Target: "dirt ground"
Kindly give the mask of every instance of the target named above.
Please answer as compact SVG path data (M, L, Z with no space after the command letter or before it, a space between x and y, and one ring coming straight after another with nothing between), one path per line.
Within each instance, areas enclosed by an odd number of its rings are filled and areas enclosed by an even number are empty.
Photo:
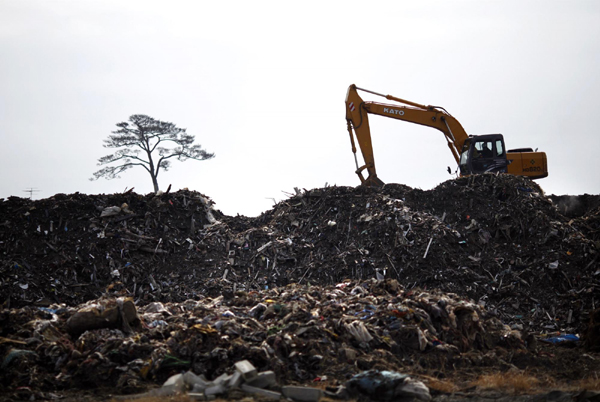
M484 175L447 181L429 192L391 183L380 189L337 187L303 190L257 217L225 216L207 196L194 191L143 195L132 193L104 195L58 194L43 201L12 197L0 202L0 354L2 361L0 400L60 399L65 400L106 400L111 395L128 395L159 386L172 374L190 370L209 379L230 371L235 360L248 359L260 370L275 370L280 384L302 384L331 390L365 370L389 370L409 374L426 384L435 400L482 400L537 395L538 400L594 400L586 390L600 390L600 289L598 195L567 199L579 209L567 208L565 197L549 196L532 180L505 175Z

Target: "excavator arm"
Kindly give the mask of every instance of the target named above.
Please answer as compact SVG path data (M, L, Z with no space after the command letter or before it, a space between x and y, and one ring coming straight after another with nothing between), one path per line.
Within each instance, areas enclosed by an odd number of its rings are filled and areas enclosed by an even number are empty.
M346 96L346 120L357 169L356 172L364 185L381 186L385 184L377 177L368 117L368 113L405 121L434 128L442 132L445 137L448 146L457 163L459 163L460 154L465 142L469 137L460 123L441 107L423 105L388 95L381 94L351 85ZM396 102L396 104L388 104L375 102L363 101L357 91L359 90L383 97L388 100ZM365 164L359 167L356 151L355 136L361 151ZM365 179L362 172L366 169L369 176Z
M442 132L449 148L458 165L461 176L486 173L505 173L537 179L548 177L547 157L545 153L526 148L506 150L503 136L499 134L467 135L461 124L442 107L420 104L388 95L381 94L351 85L346 96L346 119L358 175L362 184L369 186L380 186L384 184L377 176L375 165L368 115L374 114L434 128ZM358 95L358 90L382 97L396 103L392 104L365 101ZM359 145L365 163L360 167L356 155L355 137ZM364 169L368 172L367 179L363 175Z

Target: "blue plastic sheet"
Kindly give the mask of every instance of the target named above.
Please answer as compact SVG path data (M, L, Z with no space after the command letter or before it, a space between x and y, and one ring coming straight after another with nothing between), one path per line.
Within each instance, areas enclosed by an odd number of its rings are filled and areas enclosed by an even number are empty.
M569 341L572 342L576 342L581 340L578 336L571 334L565 334L558 336L544 339L544 341L556 344Z

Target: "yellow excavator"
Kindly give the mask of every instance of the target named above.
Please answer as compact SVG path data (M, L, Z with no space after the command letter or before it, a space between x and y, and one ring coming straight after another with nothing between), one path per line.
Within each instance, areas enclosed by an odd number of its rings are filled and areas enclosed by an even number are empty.
M460 123L442 107L419 104L389 95L385 95L351 85L348 89L346 100L346 120L356 164L357 172L362 184L369 186L381 186L385 183L378 178L376 171L368 115L373 114L435 128L444 134L448 146L458 165L459 175L464 176L489 172L498 172L524 176L534 179L540 179L548 176L546 153L536 152L529 148L506 150L502 134L468 135ZM383 97L398 104L391 104L365 101L358 95L358 90ZM355 136L361 151L365 164L359 167L356 155ZM363 172L366 168L369 177L364 178Z

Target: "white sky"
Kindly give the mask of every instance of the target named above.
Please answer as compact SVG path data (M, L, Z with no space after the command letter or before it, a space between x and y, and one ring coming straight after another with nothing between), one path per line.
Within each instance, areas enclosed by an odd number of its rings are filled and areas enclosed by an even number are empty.
M215 200L217 208L227 214L259 215L296 187L309 189L328 185L359 185L345 122L344 99L350 84L417 102L442 106L458 119L469 134L503 133L508 148L532 147L548 153L549 177L538 182L548 194L600 194L600 134L596 120L600 107L600 1L466 1L247 1L106 1L0 0L0 197L28 197L27 189L35 187L34 200L60 193L116 193L132 187L141 195L153 191L149 175L138 167L113 180L88 181L98 168L97 159L114 151L102 147L105 138L132 114L145 114L187 129L206 150L217 155L210 161L173 162L171 170L159 174L160 188L197 190ZM445 167L456 166L440 131L372 115L371 124L379 178L427 190L450 178ZM364 100L380 100L364 94Z

